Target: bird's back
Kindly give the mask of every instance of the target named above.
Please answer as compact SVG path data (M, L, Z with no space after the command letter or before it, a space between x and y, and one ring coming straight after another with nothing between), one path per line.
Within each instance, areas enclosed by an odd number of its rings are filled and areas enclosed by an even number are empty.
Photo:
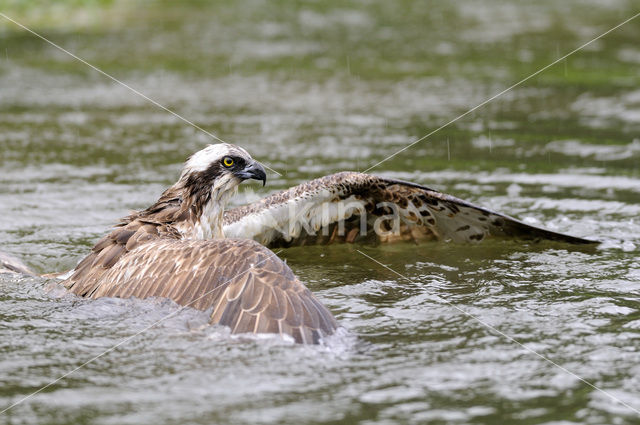
M78 266L72 276L62 283L71 291L82 296L92 298L107 297L136 298L161 297L168 298L181 305L203 310L211 310L210 323L230 326L232 333L273 333L290 336L300 343L317 343L321 337L332 334L338 326L331 314L295 276L289 267L270 250L251 240L224 239L218 240L180 240L171 227L135 220L125 226L117 228L97 243L90 254Z

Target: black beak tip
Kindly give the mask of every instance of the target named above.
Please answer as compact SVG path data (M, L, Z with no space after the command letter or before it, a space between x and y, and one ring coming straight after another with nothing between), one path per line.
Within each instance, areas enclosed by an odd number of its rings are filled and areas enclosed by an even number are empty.
M266 184L266 179L267 181L266 173L264 169L260 164L256 163L253 167L254 169L252 173L252 178L256 180L262 181L263 185L263 188Z
M246 179L252 179L262 181L264 188L267 179L265 170L258 162L254 162L246 167L241 172L237 174L239 178Z

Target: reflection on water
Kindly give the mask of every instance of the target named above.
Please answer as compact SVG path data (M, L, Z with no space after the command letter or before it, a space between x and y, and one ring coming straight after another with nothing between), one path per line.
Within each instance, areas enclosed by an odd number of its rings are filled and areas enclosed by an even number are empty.
M229 337L227 329L205 326L207 315L163 300L82 300L66 294L44 292L45 280L0 275L0 408L10 404L168 315L173 315L3 415L8 423L435 423L638 423L634 412L456 310L456 306L570 370L632 406L639 408L640 265L639 179L638 22L633 22L373 170L380 174L418 182L557 231L605 241L596 251L573 250L560 245L491 241L478 246L447 244L306 247L286 249L280 254L337 317L345 329L321 347L300 347L283 340ZM236 3L143 5L135 2L96 2L84 10L67 5L11 6L6 12L225 140L240 144L284 176L271 175L267 188L246 185L236 204L335 170L363 170L636 12L626 1L506 3L502 1L322 3L278 4L250 0ZM130 209L145 207L174 181L186 156L212 141L208 137L3 20L0 24L0 225L0 248L17 255L40 272L70 269L105 231ZM359 254L357 248L409 278L402 279Z

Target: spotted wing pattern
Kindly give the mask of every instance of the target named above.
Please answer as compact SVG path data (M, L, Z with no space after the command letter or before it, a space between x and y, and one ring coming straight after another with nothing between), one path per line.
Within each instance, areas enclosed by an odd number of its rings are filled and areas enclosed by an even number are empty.
M324 336L332 334L338 326L331 314L294 275L290 268L272 252L254 241L226 239L222 240L175 240L168 238L157 238L141 244L124 254L113 264L105 259L102 266L97 266L98 256L91 267L103 268L102 273L91 275L88 285L72 276L65 284L75 293L92 298L107 297L136 298L159 297L169 298L181 305L203 310L211 310L210 322L230 327L233 333L273 333L292 336L299 343L316 343Z
M343 172L319 178L272 195L254 203L228 211L224 216L225 223L224 232L229 237L253 239L269 247L322 243L366 241L377 242L440 240L450 240L456 242L479 242L489 237L504 237L528 240L550 240L576 244L589 244L597 242L534 227L508 216L473 204L427 187L407 182L354 172Z

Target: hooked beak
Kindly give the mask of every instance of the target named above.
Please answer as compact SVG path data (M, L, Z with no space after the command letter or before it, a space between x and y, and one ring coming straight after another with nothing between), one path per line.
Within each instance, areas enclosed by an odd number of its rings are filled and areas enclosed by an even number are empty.
M244 180L249 179L259 180L263 182L263 187L266 183L266 173L263 167L256 161L252 161L254 162L249 163L245 168L234 173L238 177Z

